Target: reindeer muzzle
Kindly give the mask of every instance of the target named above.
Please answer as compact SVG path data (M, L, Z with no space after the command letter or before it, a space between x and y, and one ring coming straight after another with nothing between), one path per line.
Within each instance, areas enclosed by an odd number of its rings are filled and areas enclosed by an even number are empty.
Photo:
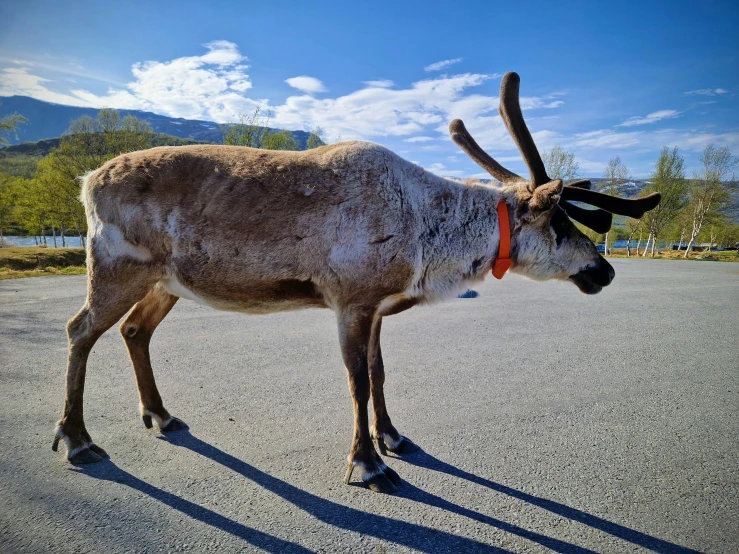
M602 256L600 260L593 265L588 267L569 277L570 280L574 282L581 292L588 294L596 294L601 291L603 287L607 286L611 283L615 276L615 272L613 268Z

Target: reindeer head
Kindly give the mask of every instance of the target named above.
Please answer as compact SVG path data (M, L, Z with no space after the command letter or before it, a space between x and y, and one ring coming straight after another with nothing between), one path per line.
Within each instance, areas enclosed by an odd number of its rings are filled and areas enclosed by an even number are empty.
M644 198L627 200L589 190L591 181L581 179L566 186L559 180L550 179L522 115L519 102L520 77L515 73L510 71L502 78L499 111L530 172L529 181L503 167L481 149L467 131L461 120L454 120L449 127L454 142L477 163L503 184L507 193L512 229L512 271L539 280L553 279L570 280L585 294L595 294L612 282L615 275L613 268L597 251L596 247L572 222L570 218L600 233L608 232L612 222L612 213L638 218L659 204L660 195L656 193ZM569 202L576 201L595 206L600 209L587 210Z

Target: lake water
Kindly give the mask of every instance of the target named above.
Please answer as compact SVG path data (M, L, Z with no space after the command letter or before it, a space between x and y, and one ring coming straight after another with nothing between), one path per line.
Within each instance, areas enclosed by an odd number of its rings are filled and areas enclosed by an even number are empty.
M32 236L28 237L14 236L4 236L2 246L37 246L37 239ZM76 236L65 236L65 243L66 247L81 247L80 237ZM53 248L54 246L53 237L47 237L46 239L48 247ZM60 247L62 246L61 238L57 235L57 246Z

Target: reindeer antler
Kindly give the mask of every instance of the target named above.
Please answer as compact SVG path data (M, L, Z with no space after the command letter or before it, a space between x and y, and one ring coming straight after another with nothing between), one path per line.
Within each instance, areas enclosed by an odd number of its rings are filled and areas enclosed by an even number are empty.
M581 208L562 199L560 194L560 200L559 204L565 211L570 218L582 224L598 233L605 233L610 230L612 223L612 214L601 209L591 210Z
M471 136L460 119L456 119L451 122L449 128L452 140L474 161L500 182L506 184L511 184L514 182L526 181L518 175L505 168L497 162L482 149Z
M592 184L586 179L581 179L564 186L560 198L560 205L566 212L570 218L600 233L605 233L610 229L612 222L612 213L637 218L658 205L661 198L659 193L636 199L625 199L590 190ZM551 181L544 164L523 117L519 102L520 78L516 72L507 72L501 82L500 103L499 110L501 117L518 148L530 172L530 187L534 189ZM460 119L454 119L449 126L452 140L474 161L503 184L509 185L526 182L523 178L500 165L479 146L469 133ZM574 205L570 201L586 203L601 209L587 210Z
M566 200L583 202L603 209L614 214L622 215L638 219L642 217L646 212L655 208L659 203L661 199L660 193L654 193L645 197L633 199L626 199L582 188L564 186L561 195L561 199Z
M519 102L520 76L514 72L507 72L501 80L499 113L518 148L530 172L531 182L535 188L551 181L546 172L545 167L523 117Z

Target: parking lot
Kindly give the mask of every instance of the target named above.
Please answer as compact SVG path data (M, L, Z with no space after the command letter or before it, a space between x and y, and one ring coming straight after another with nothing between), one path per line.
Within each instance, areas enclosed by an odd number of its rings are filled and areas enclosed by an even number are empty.
M352 410L332 312L320 309L256 317L216 311L182 300L155 333L150 351L158 384L168 410L190 424L190 430L165 437L142 425L133 373L122 341L115 327L99 340L88 363L85 410L88 431L112 458L84 468L67 465L63 453L51 452L52 431L63 405L66 356L65 323L84 303L85 276L53 277L0 281L0 498L0 552L8 552L460 552L739 552L739 349L739 263L613 259L616 281L597 296L585 296L569 283L535 283L510 275L498 282L491 278L476 290L480 296L412 310L385 320L383 334L388 409L396 427L423 448L419 453L385 459L404 479L396 495L388 496L341 484L352 431Z

